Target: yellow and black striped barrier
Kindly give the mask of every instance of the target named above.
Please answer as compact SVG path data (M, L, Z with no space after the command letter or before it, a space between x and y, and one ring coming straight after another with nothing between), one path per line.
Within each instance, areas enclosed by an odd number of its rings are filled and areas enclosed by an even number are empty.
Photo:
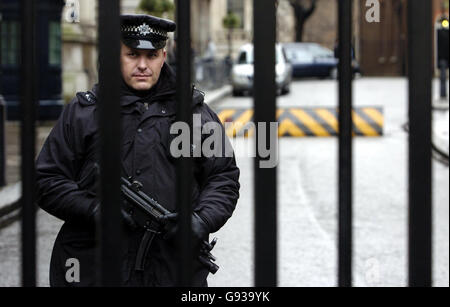
M325 107L306 107L304 108L282 108L277 110L277 120L279 123L279 137L328 137L338 135L338 109ZM378 137L383 135L383 126L384 122L383 111L382 107L359 107L353 109L353 136ZM255 124L252 124L254 109L225 109L217 113L219 117L225 126L227 135L230 137L244 136L245 137L254 135Z

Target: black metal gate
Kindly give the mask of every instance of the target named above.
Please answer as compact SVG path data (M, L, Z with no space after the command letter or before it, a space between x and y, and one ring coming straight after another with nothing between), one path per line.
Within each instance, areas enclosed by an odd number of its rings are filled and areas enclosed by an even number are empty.
M431 286L431 105L432 49L431 30L431 1L409 0L408 5L409 61L409 125L410 129L409 152L409 286ZM100 70L101 97L100 102L100 123L102 139L101 164L103 172L101 192L102 202L111 205L102 209L101 246L101 285L116 285L120 284L119 259L115 252L120 234L114 225L119 221L119 148L120 140L114 136L119 135L119 104L109 103L107 108L103 107L105 101L118 101L119 51L119 0L99 0L99 50L101 55L108 53L109 57L101 57ZM34 0L22 0L22 64L24 79L22 90L22 206L23 210L22 231L22 281L24 286L34 286L36 282L36 257L35 208L33 196L34 179L35 117L36 86L37 74L35 58L35 38L34 25L36 5ZM352 0L338 0L339 30L339 115L339 231L338 286L352 286L352 136L351 132L352 88L351 64ZM277 286L277 276L276 169L262 169L258 167L261 157L257 156L255 163L255 218L255 286ZM275 120L276 104L275 69L275 55L275 31L276 27L275 0L254 0L255 90L254 105L256 121L266 123L266 128ZM178 119L187 122L193 117L187 100L190 95L190 0L177 0L178 46ZM179 286L190 285L192 274L192 264L187 256L191 250L190 227L191 204L187 201L191 194L189 180L180 180L192 176L192 165L188 159L180 159L177 169L179 177L177 194L181 218L180 252L181 256Z

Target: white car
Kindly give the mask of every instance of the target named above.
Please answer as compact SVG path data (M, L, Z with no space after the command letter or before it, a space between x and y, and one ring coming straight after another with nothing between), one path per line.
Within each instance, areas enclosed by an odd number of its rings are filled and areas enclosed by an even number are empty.
M233 95L238 96L246 92L251 92L253 88L254 68L253 63L254 61L253 44L245 44L240 49L236 62L233 66L231 74L231 81L233 89ZM278 44L276 46L276 83L278 91L284 94L289 93L292 79L292 66L288 61L285 55L284 48Z

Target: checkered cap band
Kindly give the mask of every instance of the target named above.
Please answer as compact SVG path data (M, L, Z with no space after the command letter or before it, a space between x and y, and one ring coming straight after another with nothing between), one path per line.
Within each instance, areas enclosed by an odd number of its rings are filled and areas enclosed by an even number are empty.
M158 35L165 39L168 39L167 31L165 31L151 27L145 23L142 24L138 26L122 26L121 30L124 35L128 35L139 36L143 38L148 37L152 35Z

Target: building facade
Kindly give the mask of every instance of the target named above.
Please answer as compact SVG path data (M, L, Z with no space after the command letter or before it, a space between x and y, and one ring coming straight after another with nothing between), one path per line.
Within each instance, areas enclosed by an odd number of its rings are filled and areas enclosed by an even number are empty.
M407 70L406 60L407 48L407 0L380 0L380 22L368 22L366 16L368 8L365 0L358 0L354 2L353 19L353 44L356 58L360 63L363 74L370 76L401 76L406 74ZM66 102L78 91L89 89L98 80L97 30L97 2L89 0L66 0L61 22L62 42L62 57L63 97ZM228 53L228 32L223 25L223 18L231 11L240 18L240 26L232 31L232 55L234 59L239 49L243 44L252 42L253 32L253 0L192 0L191 14L192 18L192 46L198 59L206 53L209 40L216 46L216 59L223 59ZM303 39L308 42L315 42L331 49L335 47L337 35L337 1L317 0L315 11L305 23ZM295 40L295 18L288 0L279 0L277 15L277 42L290 42ZM433 20L437 21L443 14L448 14L448 0L433 0ZM138 13L139 0L121 0L122 13Z
M365 75L386 76L403 76L407 74L408 35L407 22L407 0L379 0L380 4L380 22L368 22L365 15L367 8L364 1L360 1L360 16L358 26L360 30L359 41L360 49L358 53L362 70ZM432 26L433 36L440 17L444 15L448 16L448 0L432 0ZM433 46L433 63L436 47L434 41Z
M252 10L252 0L212 0L209 17L211 21L210 26L210 36L217 46L217 52L219 57L225 57L228 53L228 30L223 27L223 20L226 16L228 12L231 12L238 16L240 24L238 28L232 30L231 34L232 48L232 56L236 56L238 50L240 46L252 40L253 17Z
M407 0L379 0L379 22L371 22L367 17L372 6L365 0L355 0L353 4L353 37L352 41L356 59L360 64L362 73L367 76L403 76L407 74ZM337 1L323 0L316 0L316 10L305 23L303 41L308 42L315 42L331 49L335 46L337 38L338 21L337 8ZM279 35L279 41L294 41L295 21L287 0L281 0L278 11ZM448 0L432 0L433 19L433 35L439 19L444 15L448 16ZM437 48L434 43L433 49Z
M39 120L50 120L58 117L63 105L61 97L61 77L62 73L61 44L61 10L64 4L64 0L43 0L36 3L35 29L36 41L35 69L40 77L36 82L36 93L39 105L37 116ZM0 91L6 102L8 120L18 120L20 116L20 99L23 76L20 65L23 48L21 41L21 29L22 15L20 2L13 0L2 0L0 4L1 41L0 64Z
M77 91L84 91L92 87L98 78L97 63L97 52L96 48L97 38L97 9L95 1L83 0L67 0L62 15L62 35L63 81L63 97L67 103L74 95Z

